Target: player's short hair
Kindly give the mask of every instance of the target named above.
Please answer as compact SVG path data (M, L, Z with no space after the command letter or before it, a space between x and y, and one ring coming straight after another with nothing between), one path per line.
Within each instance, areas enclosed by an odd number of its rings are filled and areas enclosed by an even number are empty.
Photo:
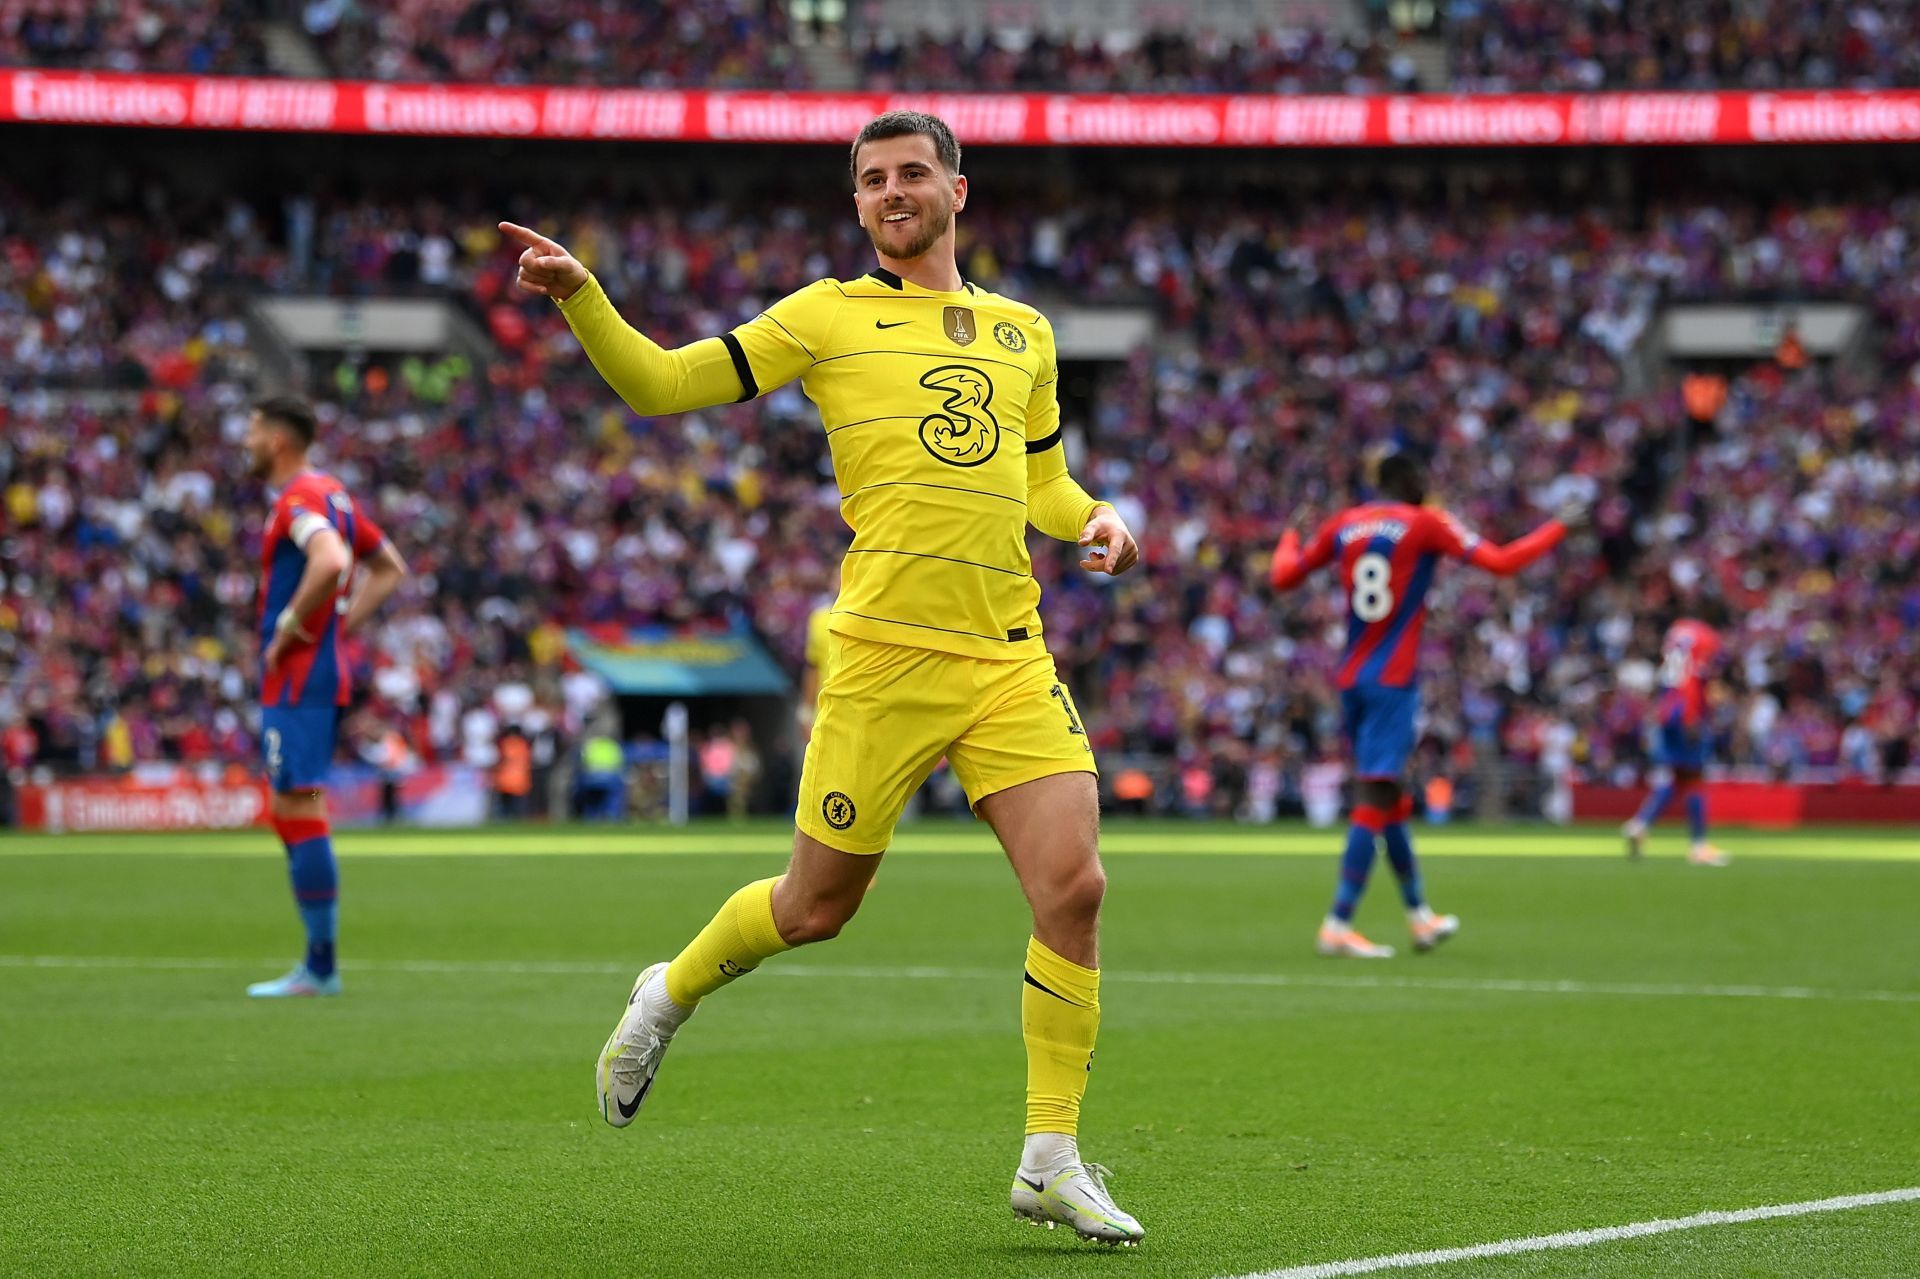
M1396 500L1411 505L1420 505L1426 499L1426 482L1423 467L1410 453L1395 450L1380 457L1374 467L1374 484L1379 491Z
M853 141L849 159L850 176L857 182L859 177L858 156L860 149L868 143L904 136L924 136L932 142L938 161L950 176L960 173L961 148L950 127L941 119L928 113L906 110L894 110L878 116L865 125Z
M255 402L254 409L263 419L285 427L299 437L304 444L311 445L316 438L318 423L314 409L306 400L294 395L276 395L263 398Z
M1726 630L1732 623L1732 610L1724 597L1716 593L1703 595L1695 611L1700 621L1717 630Z

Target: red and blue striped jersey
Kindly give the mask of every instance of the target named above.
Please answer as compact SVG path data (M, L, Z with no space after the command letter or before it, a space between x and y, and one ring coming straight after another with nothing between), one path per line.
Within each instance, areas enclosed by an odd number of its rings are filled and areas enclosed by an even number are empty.
M1545 554L1564 537L1565 527L1553 520L1506 546L1489 545L1443 510L1382 500L1346 509L1322 525L1302 551L1294 532L1286 533L1275 553L1271 581L1276 589L1290 589L1318 568L1338 560L1346 598L1348 622L1345 652L1337 675L1340 689L1364 685L1410 687L1417 682L1418 649L1426 614L1426 599L1441 558L1459 559L1501 575L1510 575Z
M370 517L360 513L339 481L323 473L309 470L296 477L277 498L262 538L262 586L259 611L262 653L273 640L275 618L290 604L306 566L306 543L322 525L333 528L341 537L353 560L376 551L386 536ZM337 623L345 605L345 589L353 571L351 565L321 606L301 620L301 629L316 637L311 643L294 638L290 650L272 673L262 673L262 704L269 706L346 706L349 699L348 676Z
M1697 620L1683 619L1672 623L1663 640L1660 679L1663 690L1660 707L1661 720L1670 722L1676 715L1687 728L1697 727L1705 717L1708 679L1722 649L1722 640L1713 628Z

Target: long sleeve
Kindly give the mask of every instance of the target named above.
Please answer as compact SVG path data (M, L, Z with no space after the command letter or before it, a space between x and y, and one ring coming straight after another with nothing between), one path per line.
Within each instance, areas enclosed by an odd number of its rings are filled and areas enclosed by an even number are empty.
M1336 521L1328 521L1318 529L1312 541L1303 552L1298 533L1291 529L1285 530L1275 550L1270 570L1270 585L1276 590L1289 590L1301 584L1310 573L1331 561L1337 532Z
M1077 543L1095 509L1109 504L1095 499L1082 488L1068 471L1058 449L1052 451L1055 469L1048 477L1035 484L1030 473L1040 464L1029 458L1028 522L1047 536L1060 540Z
M1053 334L1044 317L1036 316L1036 337L1043 345L1041 371L1029 399L1027 415L1028 523L1049 537L1077 544L1095 508L1111 504L1093 498L1074 479L1067 468L1057 395L1058 373Z
M666 350L625 322L594 277L590 276L587 283L558 306L597 371L635 413L647 416L674 413L750 399L756 391L736 338L706 338L673 350Z
M1550 520L1534 530L1510 543L1495 546L1484 542L1477 543L1465 556L1468 563L1500 576L1511 576L1545 555L1563 540L1567 530L1559 520Z

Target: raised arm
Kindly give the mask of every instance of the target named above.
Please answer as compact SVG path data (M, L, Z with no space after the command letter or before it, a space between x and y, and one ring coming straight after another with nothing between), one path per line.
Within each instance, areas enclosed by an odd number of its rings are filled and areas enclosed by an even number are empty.
M1302 583L1309 574L1332 561L1337 540L1337 521L1329 520L1322 524L1303 551L1299 534L1290 528L1284 532L1274 552L1269 577L1271 588L1281 591L1293 589Z
M1545 555L1563 540L1567 532L1566 525L1557 519L1552 519L1512 542L1502 545L1479 541L1463 556L1466 562L1500 576L1512 576Z
M704 339L667 351L627 323L618 313L595 278L560 244L526 227L503 221L499 230L524 246L516 281L522 290L554 299L596 370L635 413L649 416L679 412L750 399L758 392L737 341L721 338Z

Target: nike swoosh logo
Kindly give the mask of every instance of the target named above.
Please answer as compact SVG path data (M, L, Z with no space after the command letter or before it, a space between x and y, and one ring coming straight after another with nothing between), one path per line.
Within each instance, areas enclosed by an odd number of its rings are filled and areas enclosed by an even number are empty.
M889 322L884 322L875 320L875 328L883 330L902 326L912 323L912 321Z
M648 1094L654 1080L650 1078L646 1082L636 1094L630 1103L616 1101L616 1108L623 1119L631 1119L635 1114Z
M1037 1193L1044 1193L1044 1182L1036 1180L1029 1180L1022 1175L1016 1174L1016 1179Z

